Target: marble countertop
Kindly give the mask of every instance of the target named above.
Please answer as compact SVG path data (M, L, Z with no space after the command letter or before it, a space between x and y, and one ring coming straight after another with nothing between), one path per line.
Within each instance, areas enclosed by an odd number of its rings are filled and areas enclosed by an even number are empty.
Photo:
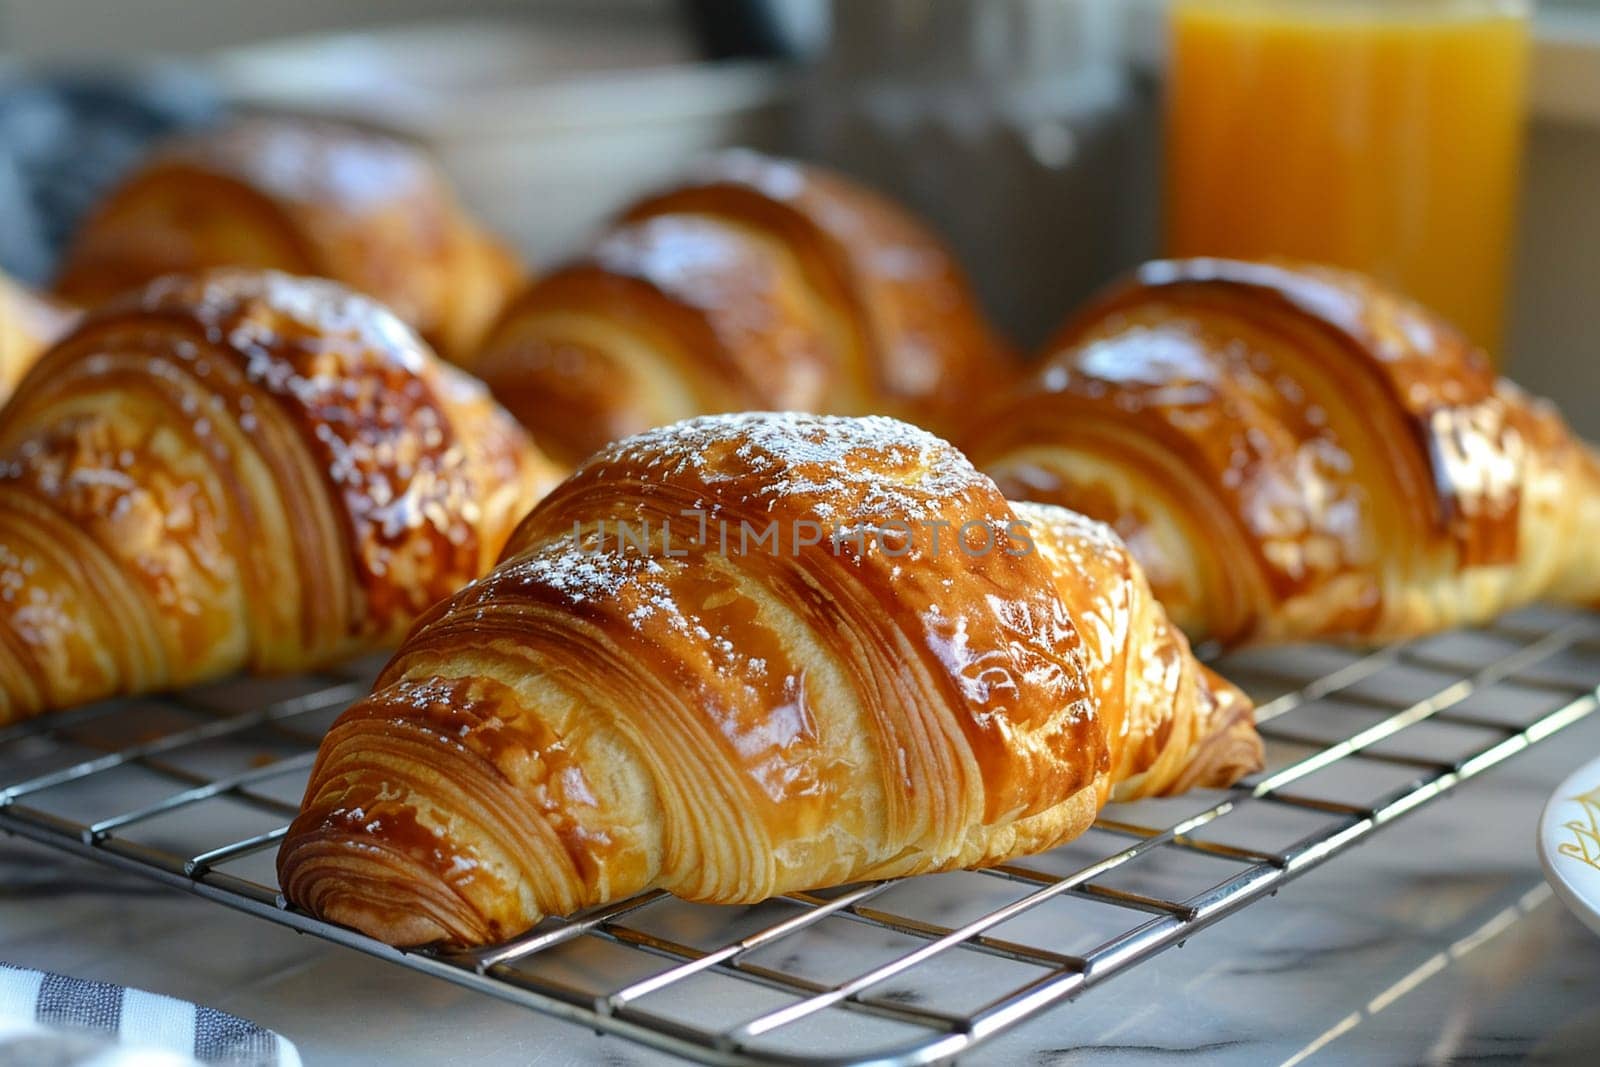
M1554 783L1600 750L1600 714L1488 772L1221 924L975 1051L964 1062L1028 1063L1161 1062L1188 1055L1214 1062L1434 1063L1524 1059L1563 1061L1591 1058L1600 1044L1600 942L1563 909L1542 880L1533 836L1540 809ZM252 1019L292 1037L309 1064L517 1062L559 1064L670 1062L664 1056L566 1024L16 838L0 838L0 960L191 998Z

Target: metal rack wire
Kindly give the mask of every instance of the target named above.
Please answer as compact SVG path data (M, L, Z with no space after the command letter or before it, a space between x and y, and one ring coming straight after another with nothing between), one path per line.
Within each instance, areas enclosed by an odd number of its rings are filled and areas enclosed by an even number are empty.
M1269 766L1233 789L1109 808L1085 836L1053 851L980 872L961 872L797 894L751 907L702 907L653 893L541 926L504 944L472 951L399 951L284 906L271 862L305 782L320 733L365 686L375 664L299 678L233 681L160 698L96 705L0 730L0 828L94 857L264 918L594 1029L707 1062L922 1063L949 1058L1079 994L1252 902L1444 792L1596 710L1600 671L1600 617L1536 608L1489 626L1371 652L1312 646L1238 656L1217 665L1256 696Z

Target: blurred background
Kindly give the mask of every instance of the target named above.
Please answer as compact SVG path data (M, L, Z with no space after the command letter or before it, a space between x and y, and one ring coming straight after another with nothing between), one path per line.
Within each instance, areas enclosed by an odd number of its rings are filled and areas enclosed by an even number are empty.
M1163 249L1162 128L1173 32L1163 0L308 0L184 2L177 0L0 0L0 269L43 286L76 220L154 138L240 110L306 111L364 122L422 141L438 154L470 207L539 267L573 255L606 217L638 193L663 185L709 148L737 144L829 163L889 193L932 222L953 244L995 320L1020 343L1034 346L1097 285ZM1562 398L1580 431L1600 437L1600 407L1583 401L1600 383L1600 329L1593 318L1600 282L1600 0L1543 3L1530 23L1520 180L1515 185L1505 327L1496 348L1509 372L1535 392Z

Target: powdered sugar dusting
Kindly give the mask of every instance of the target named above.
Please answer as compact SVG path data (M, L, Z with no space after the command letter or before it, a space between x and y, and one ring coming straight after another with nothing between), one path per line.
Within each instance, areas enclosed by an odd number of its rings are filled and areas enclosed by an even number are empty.
M639 596L640 604L630 616L641 620L650 614L658 599L668 595L664 581L665 569L656 558L639 553L607 548L596 531L581 539L562 538L548 543L536 551L517 558L482 583L489 589L487 599L493 599L492 588L497 582L535 583L557 591L572 605L614 600L630 589Z
M700 417L630 437L599 453L585 469L642 464L666 481L687 475L712 488L736 488L740 504L764 504L768 511L809 511L825 520L915 522L940 517L952 497L992 489L992 483L949 443L905 422L882 416L854 418L793 413L754 412Z
M1020 518L1049 532L1067 550L1076 550L1082 548L1091 549L1103 555L1125 555L1127 551L1125 543L1112 527L1105 523L1064 507L1052 505L1017 501L1010 505Z
M718 585L719 592L707 596L702 560L687 590L676 585L689 571L681 561L621 547L601 530L592 528L578 535L558 538L512 560L478 583L471 597L477 603L493 603L505 597L509 589L539 588L555 592L566 606L578 612L592 610L624 621L630 630L648 640L685 640L686 655L702 657L702 667L717 678L756 689L797 690L801 681L785 665L774 668L767 658L778 651L761 652L747 647L754 631L741 613L728 618L721 613L740 597L730 596L732 585Z

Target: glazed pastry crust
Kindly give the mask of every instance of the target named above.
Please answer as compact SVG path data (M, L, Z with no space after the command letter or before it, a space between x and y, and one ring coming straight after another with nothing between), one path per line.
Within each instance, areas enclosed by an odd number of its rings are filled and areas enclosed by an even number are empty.
M0 722L116 694L183 685L238 670L299 671L397 641L417 613L488 569L517 519L555 479L554 471L480 385L438 361L410 329L381 307L334 284L273 273L230 271L195 279L169 278L94 313L45 355L0 415Z
M1164 617L1123 546L1105 527L1041 504L1014 508L947 443L895 420L761 414L707 417L630 438L599 453L526 518L492 573L426 614L366 698L331 727L278 860L281 886L294 904L392 943L498 941L551 916L658 887L695 901L745 903L801 888L986 864L1047 848L1084 831L1103 802L1230 782L1258 765L1261 753L1246 698L1199 665ZM879 545L790 536L808 523L843 526L948 523L940 551L923 525ZM779 550L725 540L771 525ZM985 531L1010 550L975 551ZM624 541L616 523L653 533Z
M1391 640L1483 620L1543 596L1588 603L1600 597L1600 466L1549 405L1496 378L1485 357L1439 319L1357 275L1320 268L1200 259L1152 263L1083 312L1052 341L1040 366L1010 395L988 408L962 440L971 457L1012 496L1064 505L1112 523L1144 565L1158 596L1190 635L1234 643L1311 639Z
M639 202L624 213L585 258L534 283L509 309L472 366L553 456L574 463L621 436L699 414L750 408L899 415L938 431L947 428L973 396L995 388L1014 374L1011 356L984 322L958 266L936 237L890 201L825 170L740 151L718 156L679 187Z
M255 267L331 278L380 301L420 332L438 352L454 360L471 353L524 275L513 256L466 215L436 165L421 149L401 141L352 127L309 119L253 117L168 142L108 196L74 238L55 288L67 299L90 307L170 273L193 273L216 267Z
M48 346L68 330L76 316L67 308L31 291L0 273L0 405L5 402L22 378Z

